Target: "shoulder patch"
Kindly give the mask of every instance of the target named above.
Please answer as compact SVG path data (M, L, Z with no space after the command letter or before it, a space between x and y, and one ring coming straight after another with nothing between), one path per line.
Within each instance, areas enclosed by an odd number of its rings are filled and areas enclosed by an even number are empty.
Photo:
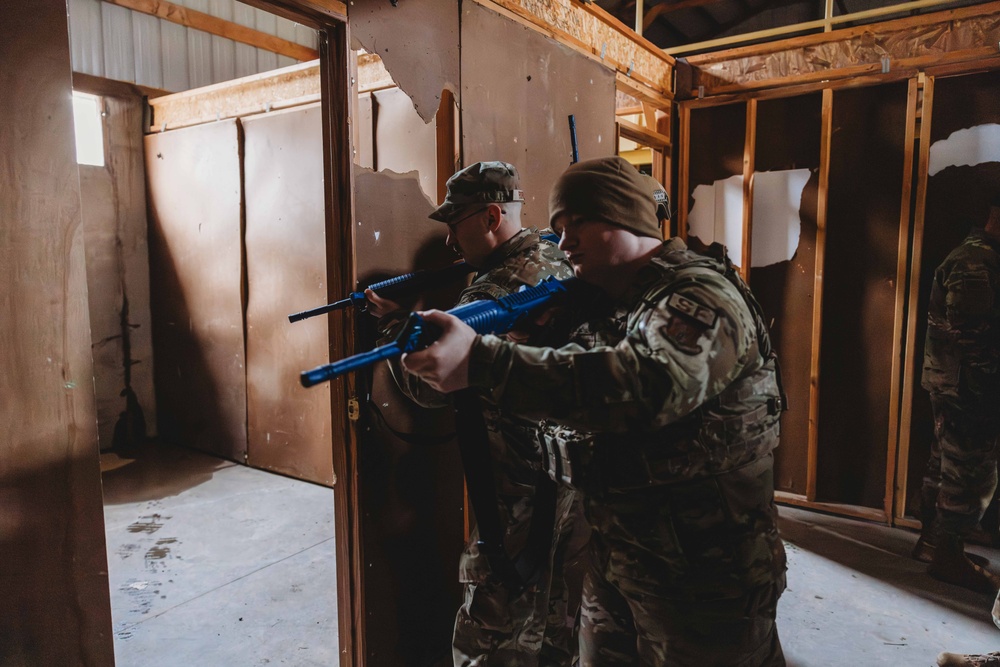
M706 327L710 328L714 326L718 318L718 316L716 312L678 294L673 292L668 298L666 304L671 310L696 321Z

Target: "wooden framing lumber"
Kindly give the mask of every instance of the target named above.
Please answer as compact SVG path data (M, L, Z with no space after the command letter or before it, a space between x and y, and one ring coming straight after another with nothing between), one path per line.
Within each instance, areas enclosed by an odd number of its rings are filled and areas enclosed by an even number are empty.
M782 504L827 512L843 516L883 523L888 523L884 510L859 506L835 503L817 502L799 494L781 491L775 491L775 502Z
M366 53L359 53L357 59L357 82L356 87L359 94L393 87L397 85L386 69L381 59L378 55Z
M123 81L114 80L74 71L73 76L73 90L94 95L124 98L140 98L145 97L154 98L170 94L168 91Z
M916 334L919 319L927 315L917 312L919 297L925 215L934 90L934 77L926 77L923 82L923 95L921 105L919 147L910 274L911 278L908 302L908 319L906 333L901 400L901 414L898 440L899 447L895 485L895 502L894 515L897 524L904 515L905 510L912 414L914 375L916 371L915 364Z
M907 259L909 240L909 225L913 175L914 129L916 122L918 89L917 81L914 77L908 84L906 115L906 132L904 142L904 158L897 252L896 290L893 331L892 367L890 388L884 509L887 517L893 517L893 505L896 492L897 461L907 461L907 456L902 452L897 460L897 451L899 444L899 401L901 390L900 366L903 355L903 329L905 322Z
M743 209L742 256L740 260L740 270L745 281L749 282L752 252L752 219L753 197L753 177L755 169L757 100L748 100L746 110L746 126L743 165Z
M585 4L577 0L475 0L481 4L522 23L573 49L601 62L649 91L653 98L672 98L672 77L675 60L593 3Z
M163 19L187 27L286 56L301 61L315 60L319 53L313 49L279 37L244 26L163 0L103 0L109 3Z
M689 202L690 162L690 131L691 109L683 104L679 109L678 123L679 129L678 169L678 188L677 192L678 202L677 207L678 223L677 228L679 237L685 240L687 239L687 222Z
M623 118L617 118L615 122L620 126L619 132L620 136L656 150L669 150L671 142L669 137L656 131L627 120Z
M892 77L897 70L917 70L968 63L971 67L978 61L996 56L1000 33L1000 1L790 39L777 42L688 57L692 70L690 89L677 91L677 98L689 97L702 86L706 96L869 75Z
M819 426L820 354L822 334L823 271L825 255L831 145L832 140L833 90L824 90L822 100L819 181L817 197L817 217L815 271L815 286L813 292L812 342L811 353L808 442L807 447L807 474L805 499L809 502L815 502L817 487Z
M314 61L250 76L198 89L168 95L149 100L152 111L150 131L162 131L251 114L316 102L320 100L320 62Z

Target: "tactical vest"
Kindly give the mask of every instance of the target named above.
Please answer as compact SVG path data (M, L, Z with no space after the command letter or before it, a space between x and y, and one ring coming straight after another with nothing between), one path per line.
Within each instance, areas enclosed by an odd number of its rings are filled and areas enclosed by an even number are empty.
M721 246L708 248L719 258L701 256L687 250L685 258L695 258L683 263L672 263L661 257L654 258L650 266L660 274L637 303L657 303L681 286L687 277L713 270L727 279L743 297L755 323L758 360L718 395L708 400L682 419L654 432L587 433L564 427L550 427L542 431L544 463L551 477L596 497L612 492L623 492L711 476L734 470L759 459L771 452L778 444L780 415L786 403L781 389L779 371L760 307L727 258ZM632 309L622 333L631 331L642 313L641 307Z

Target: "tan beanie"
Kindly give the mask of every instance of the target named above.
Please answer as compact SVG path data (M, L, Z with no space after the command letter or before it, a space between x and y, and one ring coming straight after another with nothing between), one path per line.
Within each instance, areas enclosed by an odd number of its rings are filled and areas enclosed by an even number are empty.
M615 156L578 162L570 166L557 180L552 189L550 197L550 224L563 214L577 214L626 228L638 235L661 239L662 233L656 214L656 204L650 194L650 188L639 171L623 158Z

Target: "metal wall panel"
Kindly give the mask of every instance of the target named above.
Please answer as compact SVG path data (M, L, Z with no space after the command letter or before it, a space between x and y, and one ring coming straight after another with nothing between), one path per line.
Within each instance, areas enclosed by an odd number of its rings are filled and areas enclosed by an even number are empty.
M464 164L482 160L503 160L514 164L519 172L526 199L523 214L524 224L544 228L548 226L548 197L552 184L570 164L572 152L568 124L568 115L575 116L581 160L615 154L615 78L613 72L528 28L475 3L464 3L462 18L462 92L461 99ZM503 44L506 52L519 55L505 60L502 67L497 67L496 44Z
M101 0L69 0L70 26L70 38L72 53L72 66L74 71L103 77L104 69Z
M340 314L316 317L292 324L286 316L327 302L325 216L323 169L322 113L319 104L244 119L244 172L246 196L247 340L248 464L321 484L333 485L333 452L330 383L307 389L298 382L301 370L329 362L328 318L340 318Z
M277 17L270 13L260 9L255 9L255 23L256 29L269 34L277 34ZM257 49L257 66L258 72L268 71L278 67L278 57L275 53L261 49Z
M151 16L133 12L134 47L136 76L135 83L156 88L163 88L163 69L160 30L161 19Z
M218 82L227 81L237 78L235 67L235 41L217 36L212 36L212 47L213 81ZM208 13L228 21L233 21L233 0L210 0Z
M179 25L161 20L161 47L162 51L163 85L164 89L171 91L181 91L190 89L189 65L188 67L187 29Z
M296 37L296 23L282 17L276 17L276 35L284 39L295 42ZM278 67L286 67L296 64L298 61L288 56L278 55L277 60Z
M135 60L132 21L132 11L127 9L106 3L102 3L102 26L104 50L104 76L111 79L135 82Z
M150 262L153 279L151 287L159 428L162 438L243 463L246 452L246 391L242 283L241 186L237 120L229 120L145 136L145 150L150 219Z
M212 40L212 35L199 30L188 28L187 32L188 64L189 80L191 88L196 88L206 86L216 82L213 75ZM204 13L208 13L209 4L207 0L185 0L184 4L191 9Z
M247 44L235 43L235 52L234 73L237 78L248 76L257 72L257 49ZM254 8L238 2L233 6L233 22L247 27L256 27L256 17Z

